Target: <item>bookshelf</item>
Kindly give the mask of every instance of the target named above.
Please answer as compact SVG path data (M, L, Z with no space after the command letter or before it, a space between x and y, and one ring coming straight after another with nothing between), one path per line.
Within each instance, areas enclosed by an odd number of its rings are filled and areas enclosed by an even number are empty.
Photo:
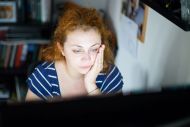
M6 14L10 13L14 14L11 18L15 20L9 20L8 16L0 17L0 78L0 101L4 100L7 101L22 101L26 93L27 87L25 81L27 77L30 66L34 63L40 61L40 53L42 49L50 43L51 35L52 37L53 27L52 15L53 11L53 0L11 0L13 1L7 0L3 0L5 1L0 1L0 8L3 8L5 6L9 6L12 10L4 10Z
M49 42L48 39L45 43L44 39L41 43L38 39L39 42L38 43L33 40L28 41L28 40L23 41L23 39L20 43L19 41L0 42L0 75L3 80L1 84L1 81L0 84L9 85L11 86L9 87L8 87L11 92L16 92L17 98L15 99L22 100L18 98L22 98L23 100L23 96L17 96L19 95L23 95L23 93L19 93L18 91L20 91L19 88L21 89L26 88L25 80L26 80L28 74L29 68L32 64L38 61L40 61L40 55L39 55L42 50ZM10 82L6 82L10 80L12 81ZM1 95L0 97L1 99Z

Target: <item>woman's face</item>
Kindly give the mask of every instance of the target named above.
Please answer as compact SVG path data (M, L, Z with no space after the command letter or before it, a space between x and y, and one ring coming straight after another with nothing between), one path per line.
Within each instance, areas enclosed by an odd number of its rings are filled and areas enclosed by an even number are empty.
M68 67L73 70L80 73L81 74L86 74L90 69L94 63L96 58L97 53L99 50L100 45L101 47L101 37L99 33L96 30L92 29L85 31L81 29L77 29L69 33L67 36L65 43L64 42L63 54L65 57L66 62Z

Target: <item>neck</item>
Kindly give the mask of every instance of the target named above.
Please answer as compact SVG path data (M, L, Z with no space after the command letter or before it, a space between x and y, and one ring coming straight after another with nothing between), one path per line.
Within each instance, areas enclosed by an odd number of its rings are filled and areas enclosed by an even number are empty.
M76 80L83 80L84 79L84 75L79 73L75 71L71 68L69 67L65 61L63 61L64 68L67 74L71 79Z

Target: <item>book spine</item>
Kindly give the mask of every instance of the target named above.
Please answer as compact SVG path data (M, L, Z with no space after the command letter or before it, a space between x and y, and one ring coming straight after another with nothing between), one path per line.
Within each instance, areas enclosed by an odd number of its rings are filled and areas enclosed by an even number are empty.
M22 43L21 45L18 45L17 48L15 59L15 68L16 68L20 67L21 63L21 58L23 47Z
M41 22L44 23L50 22L51 12L51 0L41 0Z
M3 67L4 65L5 60L6 56L6 52L7 46L6 45L2 45L3 47L1 57L0 67Z
M12 68L13 68L14 64L14 62L16 51L17 45L13 45L12 48L10 59L9 67Z
M9 61L10 57L11 49L11 45L7 45L6 56L5 57L4 68L7 68L8 66Z

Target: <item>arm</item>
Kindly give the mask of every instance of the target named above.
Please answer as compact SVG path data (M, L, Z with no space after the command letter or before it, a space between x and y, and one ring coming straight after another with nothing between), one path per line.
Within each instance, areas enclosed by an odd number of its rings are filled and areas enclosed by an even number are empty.
M40 100L42 99L35 94L29 89L28 89L25 100L26 101L39 100Z
M84 83L85 81L85 86L88 93L88 95L96 95L101 94L101 92L97 86L96 83L96 79L98 75L103 68L103 59L105 46L103 44L99 49L99 51L96 57L95 63L94 64L90 70L85 76Z
M101 93L100 89L96 86L96 88L95 89L88 92L88 95L97 95L101 94Z

